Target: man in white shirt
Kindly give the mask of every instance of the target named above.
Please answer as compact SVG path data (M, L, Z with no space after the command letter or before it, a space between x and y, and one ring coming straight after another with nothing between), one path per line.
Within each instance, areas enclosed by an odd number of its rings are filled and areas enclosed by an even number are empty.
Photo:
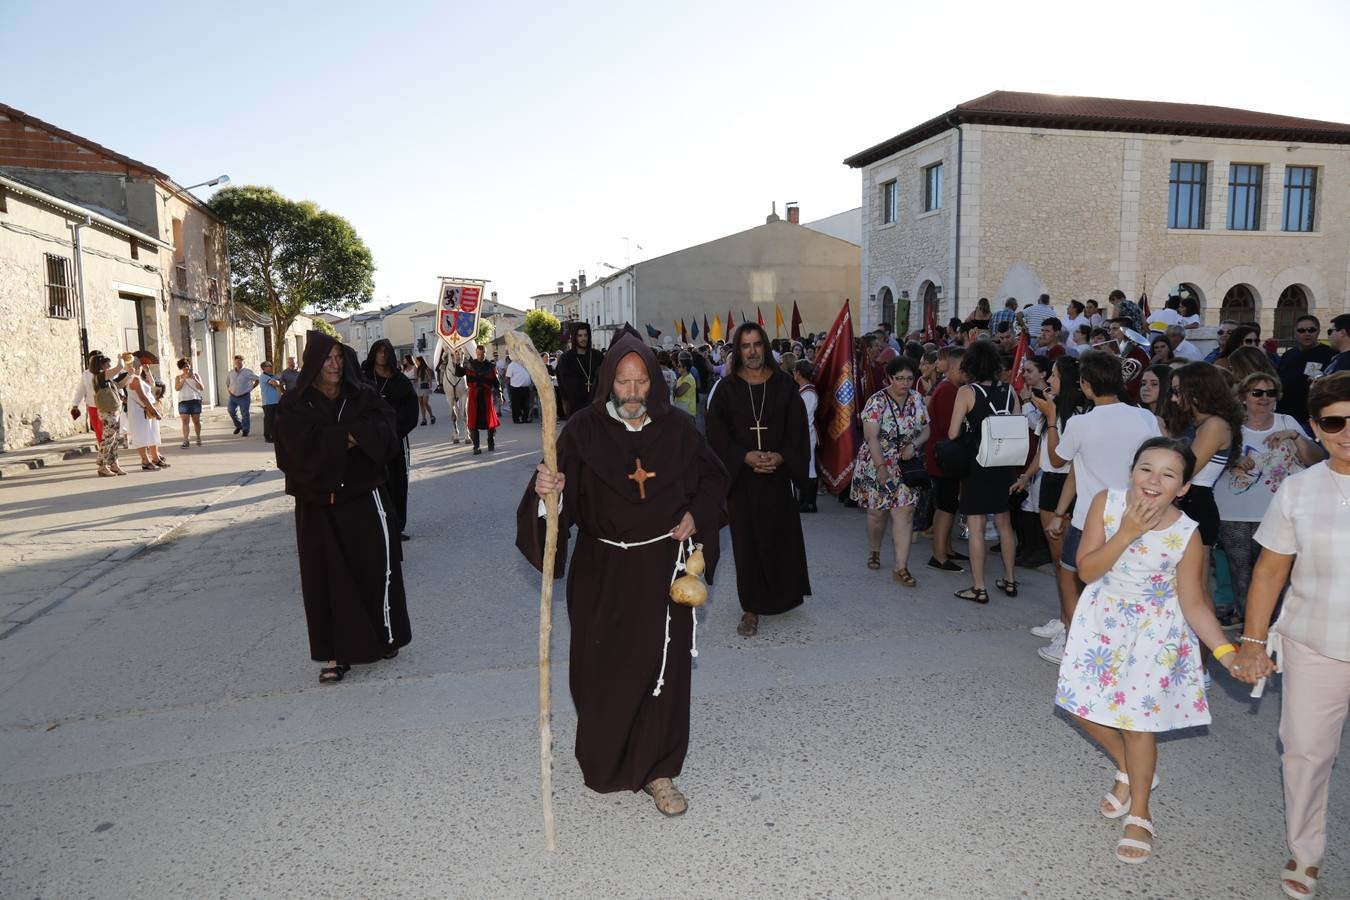
M1179 312L1180 300L1179 296L1173 295L1168 298L1164 307L1152 313L1146 323L1151 331L1164 331L1172 325L1183 325L1183 318Z
M1173 349L1175 357L1189 361L1203 361L1206 355L1195 345L1186 339L1186 330L1183 325L1170 325L1166 330L1166 336Z
M1060 567L1072 572L1077 572L1077 553L1090 504L1097 494L1108 489L1127 489L1134 454L1143 441L1161 434L1155 415L1147 410L1120 402L1126 390L1119 358L1103 351L1085 350L1079 356L1081 389L1085 397L1094 403L1094 409L1069 419L1061 436L1056 425L1047 425L1045 433L1050 464L1057 467L1070 464L1069 475L1054 513L1056 517L1047 531L1053 536L1064 532L1064 520L1071 520L1062 547ZM1062 613L1066 630L1072 619L1077 596L1081 593L1081 583ZM1072 518L1067 510L1072 503Z
M526 367L518 361L512 359L507 355L508 363L505 370L505 375L510 396L510 405L513 423L524 424L531 422L532 405L531 398L532 379Z
M250 413L251 391L259 384L259 378L253 371L243 366L243 356L235 355L233 369L227 374L227 390L229 395L227 406L229 414L235 426L234 434L248 437L250 428Z

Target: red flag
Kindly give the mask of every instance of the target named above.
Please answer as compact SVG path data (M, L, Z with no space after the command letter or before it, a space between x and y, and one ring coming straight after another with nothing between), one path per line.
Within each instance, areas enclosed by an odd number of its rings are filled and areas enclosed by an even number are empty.
M927 304L925 319L925 340L934 340L936 333L936 324L935 320L937 303Z
M681 317L680 321L681 339L681 343L689 343L689 334L688 329Z
M765 322L761 308L757 307L757 316L758 324L762 329L765 325Z
M734 326L734 319L731 310L729 309L727 317L726 336L726 340L730 341Z
M1148 320L1152 315L1148 298L1147 293L1143 292L1141 295L1139 304L1141 309L1145 329L1148 329Z
M712 332L705 314L703 317L703 332L705 341L710 341Z
M801 330L801 326L803 322L796 302L794 300L790 326L791 330L790 332L792 340L802 341Z
M858 447L857 400L853 353L854 341L850 305L846 299L816 358L815 384L818 394L817 425L819 444L817 467L820 478L829 493L837 495L850 487Z
M1014 355L1012 369L1012 386L1014 390L1020 393L1025 385L1023 370L1024 363L1030 354L1029 345L1029 336L1027 331L1023 329Z

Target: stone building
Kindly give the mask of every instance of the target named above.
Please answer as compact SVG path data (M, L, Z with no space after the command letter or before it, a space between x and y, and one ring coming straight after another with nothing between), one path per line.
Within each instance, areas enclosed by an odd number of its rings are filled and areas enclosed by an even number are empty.
M1350 125L1209 106L997 91L962 104L843 161L860 171L863 201L861 319L898 321L897 330L922 328L929 307L938 323L970 311L979 297L988 297L996 310L1009 295L1026 303L1045 291L1059 310L1070 298L1103 300L1115 288L1159 302L1170 293L1186 290L1200 299L1205 321L1256 319L1283 340L1291 339L1293 319L1306 308L1324 320L1346 310L1350 273Z
M704 322L720 318L724 324L729 311L739 320L762 314L770 337L775 337L775 307L781 309L785 324L790 325L793 303L797 304L806 332L828 329L844 300L855 296L859 282L859 245L800 222L798 207L788 206L786 221L772 213L763 225L628 266L603 279L580 288L577 317L592 324L597 346L607 346L612 335L627 321L642 331L649 324L669 336L677 320ZM831 231L848 233L848 212L831 224Z
M173 249L153 236L91 209L64 200L10 176L0 175L0 320L6 324L5 352L0 358L0 451L16 450L85 429L87 416L72 421L69 411L82 369L81 329L86 331L88 348L111 354L145 348L163 358L168 342L164 332L163 278L160 251Z
M153 350L161 361L155 375L169 386L168 404L173 404L172 377L176 358L191 357L198 372L215 376L206 378L208 405L225 402L221 379L234 353L238 328L252 328L251 323L242 322L229 297L225 229L209 208L160 170L6 105L0 103L0 174L123 226L152 240L127 240L124 256L146 272L154 270L158 281L140 296L138 317L145 348ZM91 321L90 343L100 349L123 345L126 328L97 331ZM78 341L54 354L63 364L62 376L72 378L78 373ZM43 316L42 284L27 284L33 299L18 312L33 318ZM71 432L71 427L54 427L49 433L54 437Z

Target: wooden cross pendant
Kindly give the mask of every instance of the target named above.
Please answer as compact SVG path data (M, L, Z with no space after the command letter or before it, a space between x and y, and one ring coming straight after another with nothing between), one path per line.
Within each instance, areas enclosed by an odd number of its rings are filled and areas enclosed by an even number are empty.
M767 430L767 427L759 424L757 420L755 425L748 428L755 433L756 445L756 449L762 451L763 449L761 440L762 436L760 433Z
M645 501L645 481L656 476L655 472L645 470L642 466L640 458L635 458L635 471L627 475L627 478L636 482L639 489L640 499Z

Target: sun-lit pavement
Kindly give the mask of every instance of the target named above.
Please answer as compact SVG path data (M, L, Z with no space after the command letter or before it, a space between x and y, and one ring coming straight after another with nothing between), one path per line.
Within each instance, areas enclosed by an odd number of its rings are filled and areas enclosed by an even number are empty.
M507 418L495 454L473 457L440 425L416 430L410 542L405 567L415 639L395 661L356 670L338 687L320 687L304 639L290 502L262 441L236 442L216 424L204 452L169 449L172 471L98 480L85 460L0 485L0 578L9 632L0 641L0 897L714 896L1279 897L1273 870L1284 860L1277 750L1278 688L1254 706L1237 686L1217 682L1214 726L1168 738L1162 746L1156 860L1126 867L1110 856L1119 829L1093 812L1111 777L1106 761L1051 709L1054 669L1039 660L1026 626L1044 621L1054 608L1049 577L1026 571L1022 596L981 607L949 597L965 581L924 568L926 541L910 560L920 588L906 591L866 568L861 514L829 501L805 519L814 595L801 610L762 623L759 638L740 639L729 550L700 631L690 754L681 783L692 805L683 819L663 820L645 797L586 792L570 753L575 721L565 687L567 625L559 582L554 642L558 853L542 850L535 709L538 578L513 549L514 510L538 451L537 426L513 426ZM1332 789L1331 850L1319 896L1350 898L1350 779L1338 769Z

